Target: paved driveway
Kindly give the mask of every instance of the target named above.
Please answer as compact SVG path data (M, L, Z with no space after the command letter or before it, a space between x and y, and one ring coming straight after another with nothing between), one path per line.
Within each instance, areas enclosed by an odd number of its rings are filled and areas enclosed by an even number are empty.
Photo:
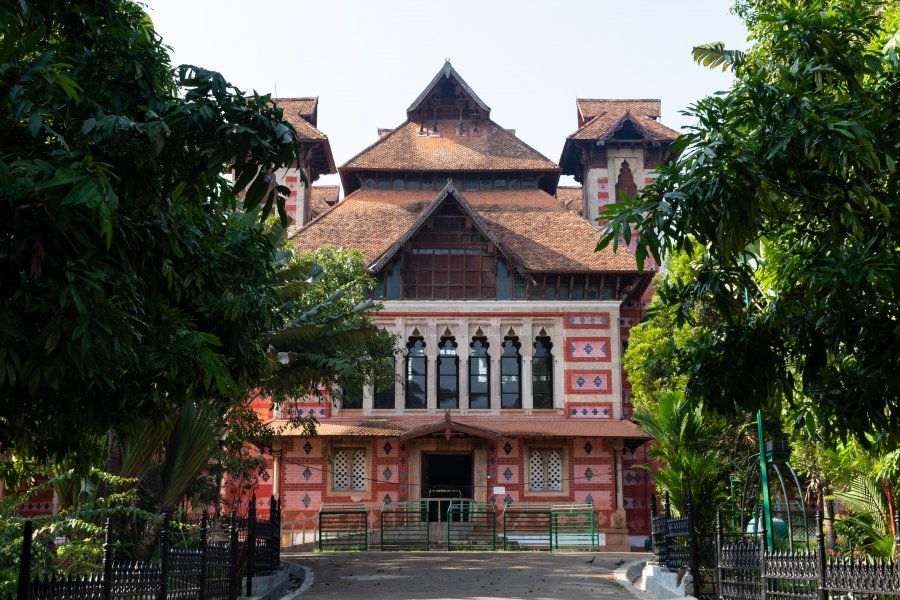
M504 552L479 553L445 552L408 553L355 552L351 553L322 553L284 554L283 560L302 565L312 570L312 583L297 600L330 599L400 600L484 600L488 599L581 600L592 598L635 598L615 580L612 573L621 559L630 562L642 559L644 554L598 553L593 564L585 564L595 554L587 553Z

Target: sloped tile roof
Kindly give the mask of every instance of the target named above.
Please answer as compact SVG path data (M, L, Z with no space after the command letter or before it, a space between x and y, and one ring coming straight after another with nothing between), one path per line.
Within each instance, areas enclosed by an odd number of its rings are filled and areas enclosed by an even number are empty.
M679 133L669 128L643 113L636 113L629 110L618 112L612 111L601 113L592 118L568 138L580 140L597 140L609 138L614 132L617 126L626 118L630 119L641 129L648 139L653 139L661 141L671 141L678 137Z
M340 186L334 185L314 185L311 190L311 198L310 202L311 218L314 219L322 214L337 203L339 198Z
M639 430L635 424L626 420L570 419L560 416L553 417L505 416L467 416L455 415L451 418L455 423L492 432L500 436L531 437L579 437L624 438L639 440L650 440L649 436ZM432 425L439 427L445 423L444 418L433 416L404 415L403 417L376 418L372 417L339 417L321 421L317 426L317 435L321 437L360 436L399 437L407 432L421 428L425 429ZM302 435L303 430L287 427L281 435ZM276 425L286 424L284 421L275 421Z
M480 126L480 135L457 136L456 131L457 123L452 121L438 121L440 136L420 135L420 125L407 120L390 133L384 136L345 163L339 170L357 170L362 169L412 171L439 171L472 170L488 171L535 170L558 172L558 166L553 162L492 121L483 122Z
M311 122L316 110L318 101L318 97L301 97L297 98L277 98L273 99L278 107L282 108L287 117L299 117L307 120Z
M661 101L657 99L598 99L578 98L576 102L579 120L579 126L600 114L608 112L622 113L626 111L643 114L653 117L661 117Z
M627 249L622 247L614 254L609 246L600 253L593 251L600 236L597 228L561 205L557 199L540 190L471 191L459 193L478 214L506 253L518 261L522 270L536 272L636 272L635 258ZM401 191L362 189L351 194L329 211L297 232L293 239L299 250L313 250L324 244L362 249L370 265L376 261L410 230L419 217L438 198L440 191Z
M579 215L582 215L583 205L583 191L581 186L558 186L556 192L556 196L560 203L567 209Z
M299 139L303 141L322 141L327 140L327 136L312 124L312 120L317 106L318 97L312 97L310 98L276 98L274 101L278 107L283 109L285 119L294 127L297 132Z

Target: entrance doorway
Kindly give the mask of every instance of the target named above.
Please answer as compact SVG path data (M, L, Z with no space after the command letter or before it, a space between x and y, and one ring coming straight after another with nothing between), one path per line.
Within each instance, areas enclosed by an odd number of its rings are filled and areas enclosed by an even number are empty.
M473 499L473 453L424 453L422 463L422 499L447 499L446 501L432 502L429 508L429 520L433 522L439 521L444 523L450 502L454 499Z

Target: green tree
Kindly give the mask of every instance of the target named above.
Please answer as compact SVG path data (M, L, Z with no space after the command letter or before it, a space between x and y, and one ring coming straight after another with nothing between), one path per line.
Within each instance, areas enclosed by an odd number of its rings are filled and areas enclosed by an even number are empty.
M686 393L718 411L753 410L766 404L779 411L782 399L795 420L812 432L867 440L863 433L900 443L900 301L900 242L897 224L900 176L895 160L900 148L900 7L894 3L860 0L805 0L798 2L751 0L738 7L750 27L755 44L749 53L727 52L719 44L698 48L694 55L701 62L733 69L737 81L727 93L702 99L686 112L698 121L675 145L676 159L660 169L658 179L636 198L608 208L601 218L610 221L600 247L636 236L638 262L651 254L659 261L699 246L703 252L696 279L671 289L664 300L679 320L691 320L691 309L699 299L710 298L721 319L679 355L679 369L687 378Z
M277 209L284 215L283 189L275 187L269 173L300 158L300 146L268 96L242 94L214 72L184 65L173 72L167 51L142 8L128 0L80 2L39 0L0 3L0 365L0 453L46 460L89 455L99 436L134 422L166 428L167 414L188 402L221 406L242 395L268 371L260 333L278 326L278 300L272 287L278 235L263 226L264 217ZM248 191L241 205L238 191Z
M381 304L372 298L377 284L376 279L365 271L365 261L361 250L339 249L326 245L315 251L293 255L283 271L284 284L278 292L286 301L282 308L282 315L288 322L285 327L268 335L266 341L274 367L274 375L268 379L264 387L279 402L307 393L319 393L322 389L340 395L343 390L359 389L368 382L382 385L395 377L395 372L384 358L396 352L397 337L376 327L370 317L371 313L381 309Z
M654 475L659 491L669 492L672 505L679 514L685 514L688 492L691 496L692 504L699 528L708 536L713 531L715 523L715 511L724 498L726 477L728 465L721 457L715 448L721 432L720 427L706 415L702 406L686 400L680 392L665 392L658 397L656 403L635 410L634 420L642 430L657 440L649 447L648 456L656 462L644 467Z

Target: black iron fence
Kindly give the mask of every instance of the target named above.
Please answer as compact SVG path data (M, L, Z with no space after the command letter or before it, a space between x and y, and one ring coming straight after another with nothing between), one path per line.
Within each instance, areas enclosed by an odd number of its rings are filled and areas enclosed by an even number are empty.
M892 598L900 597L900 566L896 560L875 560L868 558L850 558L830 554L825 548L822 513L816 515L816 548L803 551L782 551L768 548L764 518L760 517L761 530L756 540L729 542L722 530L721 519L717 516L717 586L721 600L761 600L783 598L794 600L827 600L831 599ZM900 548L900 515L895 514L895 545Z
M724 531L721 516L717 514L715 540L708 543L696 530L691 503L688 496L685 516L672 517L667 497L664 515L657 515L653 501L652 535L654 563L674 570L685 569L690 572L694 583L694 596L701 599L730 600L768 600L772 599L815 600L878 598L900 598L900 566L896 560L874 560L870 558L850 558L826 552L821 513L816 514L817 535L815 546L804 550L787 551L768 548L765 521L760 515L761 531L754 533ZM900 549L900 513L894 513L895 546Z
M25 521L16 596L16 600L110 600L120 598L135 600L233 600L240 594L252 595L253 577L272 573L280 567L280 505L271 500L269 520L259 520L256 516L256 499L254 495L247 519L236 519L233 512L229 521L220 524L220 529L228 532L224 541L216 541L211 532L215 525L204 515L200 521L195 548L173 548L172 539L173 524L168 514L164 516L159 531L158 559L151 561L119 561L114 558L114 529L109 519L105 522L105 539L101 573L93 575L71 575L48 577L35 577L32 571L33 521ZM0 600L11 600L11 595Z

